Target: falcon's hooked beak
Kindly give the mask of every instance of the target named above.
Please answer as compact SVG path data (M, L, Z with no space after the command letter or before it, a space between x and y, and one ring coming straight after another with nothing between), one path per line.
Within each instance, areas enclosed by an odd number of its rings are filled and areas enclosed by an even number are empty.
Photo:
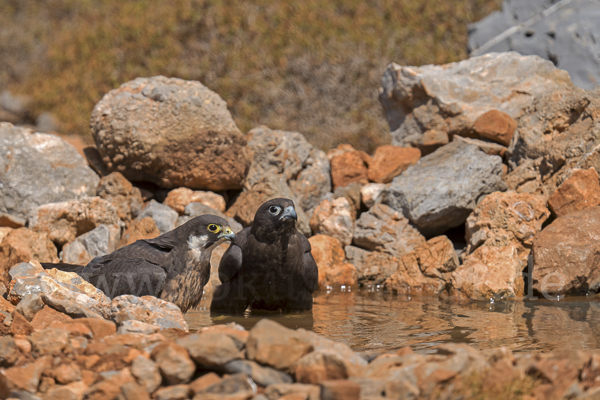
M218 237L219 239L223 238L232 242L235 242L236 237L234 233L231 229L230 227L225 227L222 232Z
M281 220L292 219L296 221L297 221L297 214L293 206L287 206L284 211L281 215L279 219Z

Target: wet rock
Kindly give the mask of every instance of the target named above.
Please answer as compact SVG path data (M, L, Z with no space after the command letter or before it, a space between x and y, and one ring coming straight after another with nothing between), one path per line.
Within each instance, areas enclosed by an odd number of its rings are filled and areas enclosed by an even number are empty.
M60 262L57 253L57 249L46 233L33 231L28 228L21 228L11 231L0 243L0 282L6 285L9 283L8 270L14 265L32 260L37 260L41 262Z
M116 208L118 216L127 225L135 218L139 215L143 207L143 202L140 190L132 185L120 172L113 172L108 175L101 178L96 193L97 196L110 202Z
M486 155L475 146L456 141L449 144L424 157L417 163L398 176L382 194L382 202L394 209L402 212L426 237L442 233L448 229L461 225L475 208L477 203L487 194L506 190L506 185L502 180L502 162L500 157Z
M219 212L224 212L226 208L226 204L224 199L222 196L212 192L198 191L194 191L185 187L181 187L170 191L163 203L179 213L179 215L183 215L185 207L192 202L200 203L218 211Z
M16 311L23 315L28 321L32 321L37 312L43 308L44 304L39 294L29 294L24 296L16 307Z
M329 350L316 350L300 358L294 366L296 381L303 383L308 383L317 384L329 380L342 379L346 379L353 373L353 366L336 352Z
M523 110L531 103L532 99L561 88L574 87L567 73L555 67L552 63L533 56L525 56L512 52L506 53L494 53L468 59L460 62L443 65L430 65L419 67L403 66L393 63L389 65L383 75L379 98L386 112L392 135L392 144L398 146L410 146L425 149L424 135L431 130L445 133L451 137L455 135L471 136L475 133L473 126L478 117L491 110L498 110L513 118L518 118Z
M320 400L320 389L318 385L295 383L293 384L273 384L266 388L264 394L267 399L274 400L288 396L297 395L299 399L312 400Z
M384 282L384 287L388 290L398 293L414 295L437 295L445 289L450 280L450 275L459 265L459 261L451 241L445 236L440 236L431 239L419 246L413 251L404 255L400 260L397 270Z
M248 170L250 160L246 147L246 141L233 120L222 98L198 82L157 76L149 78L137 78L106 94L92 112L91 127L95 142L104 162L110 171L120 171L128 180L152 182L162 187L171 188L184 186L193 189L207 189L216 191L240 188Z
M197 202L193 202L185 206L183 215L180 216L177 220L177 226L181 225L193 218L197 216L206 215L204 214L216 215L226 219L233 231L237 233L243 229L243 226L233 218L230 217L210 207Z
M133 361L131 368L131 374L135 377L137 381L147 392L152 393L160 386L162 379L159 369L155 362L141 356L137 356Z
M271 368L262 366L255 362L247 360L234 360L227 363L224 367L226 373L231 374L242 373L250 377L253 381L262 386L266 387L272 384L287 383L292 383L292 377L289 375Z
M354 222L352 210L348 200L344 197L340 197L332 200L325 200L316 208L310 221L310 226L314 234L322 234L334 237L340 241L344 245L349 245L352 240Z
M215 400L219 399L238 400L247 400L257 394L256 385L246 374L234 374L202 390L195 395L194 400Z
M46 204L34 209L29 216L29 227L38 232L43 232L47 233L49 237L58 247L74 241L76 237L88 232L101 225L120 225L119 219L117 211L113 205L107 201L98 197L90 197L85 199Z
M600 272L595 261L599 250L595 233L600 225L600 207L593 207L571 213L558 218L534 237L533 244L533 270L532 274L533 288L536 292L554 295L559 294L585 294L589 292L598 292L600 288Z
M0 397L8 398L10 393L22 390L31 393L36 393L42 374L49 366L50 362L49 357L41 357L33 362L17 367L8 368L0 373Z
M375 250L385 252L395 257L400 258L405 254L413 250L419 245L425 242L425 238L419 233L399 211L394 210L386 205L382 204L377 204L367 212L362 214L355 224L353 239L353 244L371 251Z
M342 145L335 149L330 151L328 157L331 163L331 171L333 188L343 187L353 182L357 182L361 184L368 184L368 165L371 161L371 157L365 153L354 149L349 145ZM339 148L344 147L341 152Z
M161 234L153 218L149 216L134 220L124 232L119 243L119 248L135 242L135 241L145 239L152 239L157 237Z
M321 390L321 400L358 400L360 397L360 386L356 383L352 381L348 380L334 380L322 382L320 386Z
M56 135L40 133L33 133L27 129L16 127L9 123L0 123L0 179L3 183L3 189L0 194L0 212L19 218L26 218L31 210L43 204L64 201L94 195L99 179L95 172L87 166L85 161L75 148Z
M73 241L64 246L60 254L62 262L80 265L85 265L93 259L93 258L111 253L117 249L121 236L121 228L117 225L100 225L92 230L78 237Z
M105 312L109 317L112 320L119 326L125 321L134 320L145 322L160 326L162 329L174 328L188 331L187 324L180 309L176 305L151 296L146 296L138 297L131 295L122 295L114 298Z
M160 343L152 352L151 357L158 367L161 374L166 381L167 384L172 385L189 382L195 371L195 367L194 363L190 358L185 348L174 343Z
M378 183L387 183L391 182L393 178L405 171L408 167L417 163L421 156L421 151L416 148L406 148L390 145L385 145L377 148L368 167L368 177L370 181Z
M480 137L488 139L506 146L510 144L517 125L516 121L512 117L505 113L496 109L492 109L479 116L475 121L473 127L474 130Z
M399 259L388 254L376 251L371 252L354 246L347 246L344 248L347 261L356 267L358 282L363 285L377 285L381 284L396 271L398 267Z
M320 287L326 287L353 286L357 286L357 274L356 267L345 260L345 254L342 245L338 239L330 236L318 234L308 239L311 245L311 252L318 266L319 276L318 282Z
M155 200L151 200L148 205L144 208L139 217L139 219L143 219L145 217L151 217L153 218L160 233L163 234L175 228L178 216L177 212L166 205L159 203Z
M189 397L191 391L188 385L176 385L172 386L166 387L159 389L154 395L155 400L187 400Z
M558 216L564 215L590 207L596 206L600 204L600 177L593 167L587 170L578 169L573 171L571 177L564 181L548 199L548 204L551 210Z
M306 354L313 350L313 346L308 342L306 338L301 332L288 329L268 319L262 319L251 329L246 346L246 354L248 359L273 367L279 370L284 370L289 368L298 360Z
M235 359L243 358L243 354L241 353L241 349L231 337L217 332L206 332L199 334L193 334L177 340L176 343L186 349L196 364L203 367L221 367Z

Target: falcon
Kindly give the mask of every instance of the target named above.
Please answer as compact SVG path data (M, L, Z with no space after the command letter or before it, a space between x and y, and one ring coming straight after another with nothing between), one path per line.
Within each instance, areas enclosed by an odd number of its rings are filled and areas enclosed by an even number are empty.
M292 199L278 198L267 201L257 209L252 226L239 232L235 243L230 246L221 259L218 272L222 284L216 288L211 305L211 313L244 313L246 309L288 312L312 309L312 293L317 289L318 279L318 268L312 255L310 243L305 236L296 230L297 215Z
M138 296L151 295L176 304L184 313L191 308L197 307L202 297L204 287L209 280L210 272L210 258L213 249L225 241L235 241L235 235L224 218L212 215L204 215L194 218L177 228L154 239L140 240L119 249L107 255L96 257L85 266L61 263L55 264L46 263L42 264L45 269L56 268L63 271L74 272L112 298L126 294L132 294Z

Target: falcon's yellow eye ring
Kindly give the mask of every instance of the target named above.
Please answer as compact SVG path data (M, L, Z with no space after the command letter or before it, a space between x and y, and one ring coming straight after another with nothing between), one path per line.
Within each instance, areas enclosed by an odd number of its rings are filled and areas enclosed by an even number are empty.
M208 227L209 232L214 233L218 233L221 229L222 228L218 225L214 224L209 224Z

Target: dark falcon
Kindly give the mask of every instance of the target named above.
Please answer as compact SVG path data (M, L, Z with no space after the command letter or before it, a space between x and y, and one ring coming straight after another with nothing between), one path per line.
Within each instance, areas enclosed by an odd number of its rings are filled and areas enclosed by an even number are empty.
M317 289L318 271L316 263L311 253L311 246L306 237L296 230L297 216L292 199L278 198L265 202L256 212L253 225L239 232L236 241L225 253L219 265L219 277L222 284L216 288L211 305L211 313L243 313L249 305L252 310L265 310L286 312L308 310L312 309L312 293Z
M203 292L203 288L210 278L210 259L212 250L226 240L235 241L235 236L225 219L212 215L203 215L192 219L179 227L154 239L140 240L106 255L97 257L84 266L67 264L41 264L47 269L53 268L76 273L102 291L111 298L125 294L132 294L138 296L151 295L176 304L185 313L188 309L196 307L200 302Z

